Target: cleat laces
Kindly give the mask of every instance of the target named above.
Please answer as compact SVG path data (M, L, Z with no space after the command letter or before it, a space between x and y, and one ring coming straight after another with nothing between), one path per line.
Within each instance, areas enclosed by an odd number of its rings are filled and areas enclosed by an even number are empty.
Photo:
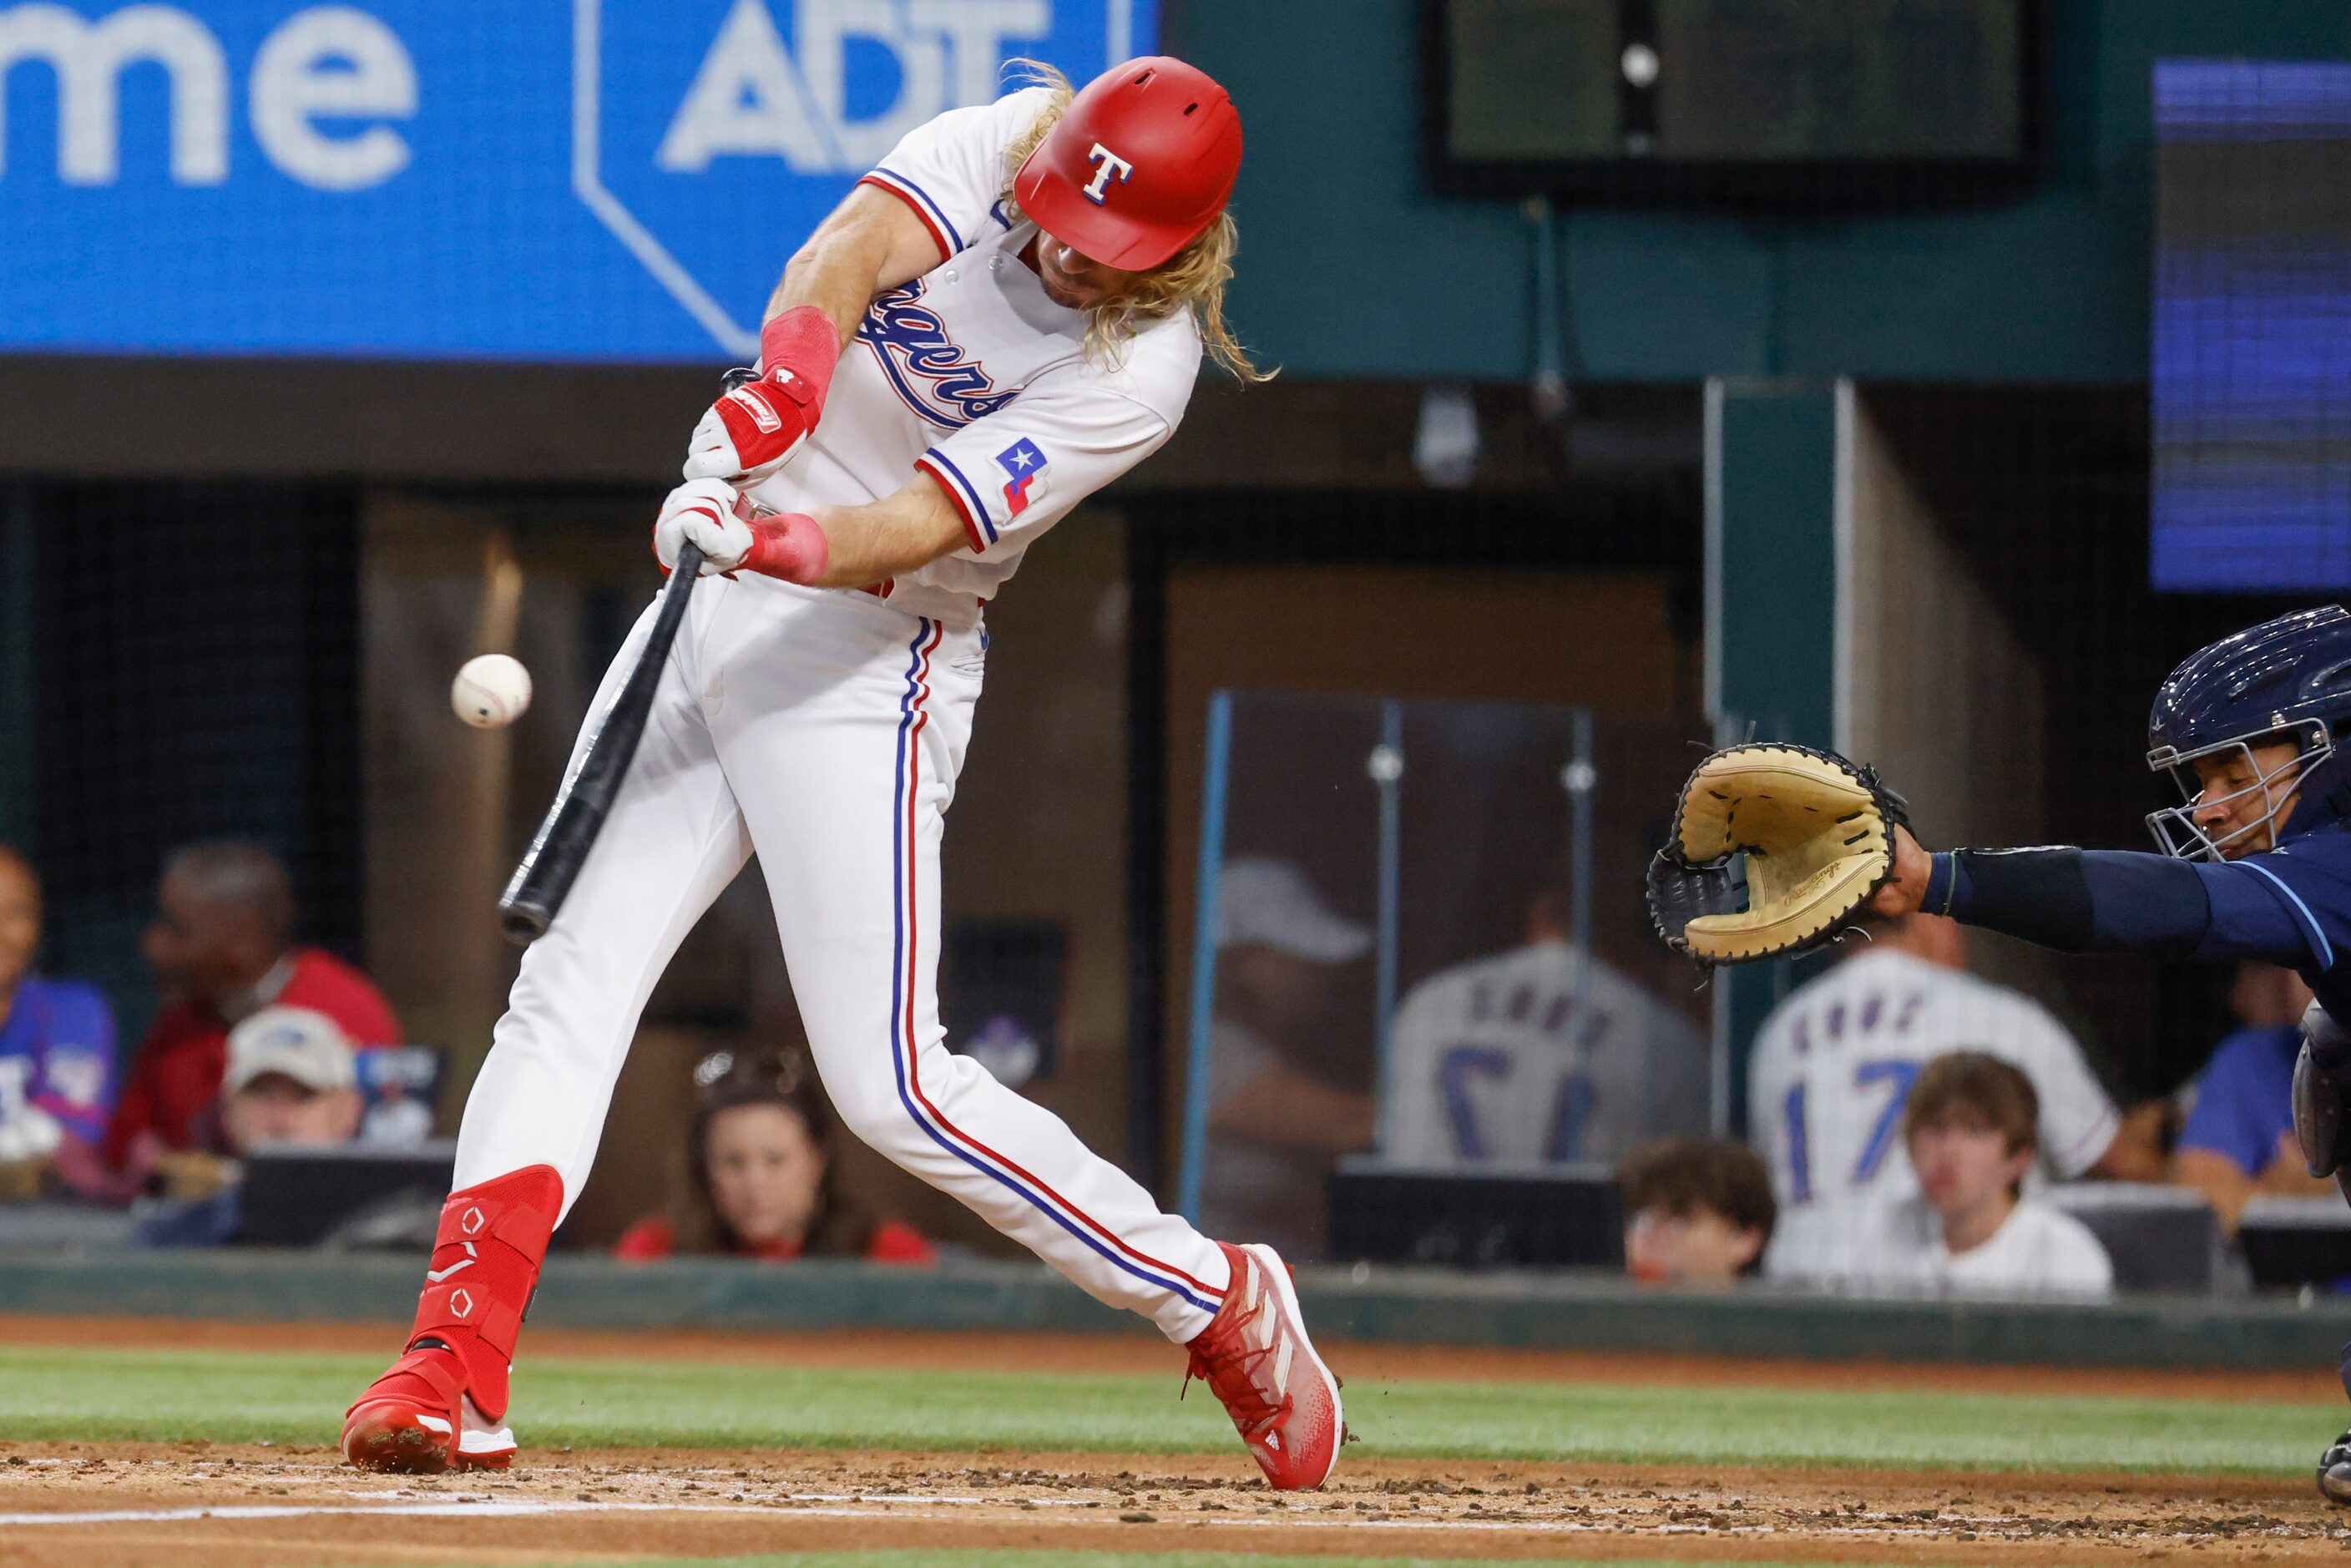
M1205 1333L1193 1343L1179 1402L1195 1377L1206 1382L1227 1408L1245 1440L1254 1440L1265 1435L1282 1414L1288 1397L1283 1377L1289 1360L1288 1346L1268 1320L1273 1307L1268 1293L1253 1289L1251 1302L1228 1327ZM1253 1329L1262 1343L1251 1343Z

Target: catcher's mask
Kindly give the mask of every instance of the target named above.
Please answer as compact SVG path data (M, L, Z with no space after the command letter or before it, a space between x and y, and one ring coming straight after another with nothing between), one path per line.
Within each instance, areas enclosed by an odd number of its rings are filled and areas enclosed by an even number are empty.
M2259 834L2268 829L2273 843L2283 832L2281 815L2292 801L2302 777L2335 752L2335 741L2324 721L2313 720L2285 730L2227 740L2183 752L2167 746L2152 748L2148 755L2149 770L2170 773L2186 803L2148 812L2146 821L2162 852L2179 859L2220 861L2262 846ZM2193 764L2207 758L2238 758L2251 782L2227 793L2208 797ZM2262 769L2252 749L2255 744L2291 738L2297 742L2297 754L2271 769ZM2226 807L2237 827L2215 836L2194 820L2198 812L2215 807ZM2241 816L2241 808L2258 794L2262 810L2251 817Z
M2351 612L2332 605L2278 617L2203 648L2179 665L2158 692L2148 721L2149 769L2172 774L2185 804L2151 812L2146 820L2160 851L2190 860L2222 859L2259 848L2263 829L2275 840L2287 830L2287 808L2312 774L2335 756L2335 730L2351 720ZM2237 762L2247 781L2224 794L2208 795L2194 765L2208 758ZM2263 768L2253 757L2255 745L2293 741L2296 754L2274 768ZM2209 831L2194 821L2197 812L2227 806L2232 827Z

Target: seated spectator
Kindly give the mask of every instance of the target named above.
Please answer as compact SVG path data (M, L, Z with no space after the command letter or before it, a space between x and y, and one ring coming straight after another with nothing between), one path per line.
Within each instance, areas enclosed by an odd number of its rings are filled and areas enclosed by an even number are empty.
M1876 940L1849 939L1843 960L1781 1001L1760 1030L1750 1065L1750 1139L1771 1172L1781 1218L1769 1268L1775 1272L1810 1272L1814 1247L1832 1257L1842 1245L1843 1212L1865 1197L1890 1206L1917 1196L1917 1183L1899 1135L1907 1097L1926 1062L1956 1050L1985 1051L2022 1070L2036 1091L2043 1166L2057 1180L2090 1176L2159 1180L2164 1167L2151 1131L2134 1118L2128 1129L2071 1034L2047 1010L2027 997L1968 974L1964 930L1948 918L1917 915L1872 929Z
M162 1152L155 1159L166 1202L141 1218L135 1235L143 1245L214 1246L235 1240L243 1223L237 1191L241 1160L265 1146L328 1147L353 1142L365 1104L357 1086L355 1051L339 1025L321 1011L277 1005L253 1013L229 1032L221 1100L195 1124L196 1146Z
M251 1015L231 1031L218 1119L221 1144L240 1157L263 1145L328 1146L351 1142L358 1134L365 1103L357 1088L356 1051L337 1021L321 1011L281 1004Z
M684 1177L669 1213L646 1218L625 1231L613 1249L622 1260L651 1260L684 1254L726 1255L778 1261L811 1255L858 1256L886 1263L927 1264L935 1260L935 1249L922 1235L902 1221L872 1218L844 1199L830 1180L829 1124L801 1058L720 1051L696 1068L697 1106L688 1130Z
M1962 1294L2108 1296L2114 1288L2111 1262L2095 1237L2079 1220L2023 1192L2023 1180L2036 1159L2038 1107L2032 1082L2020 1069L1989 1052L1959 1051L1938 1058L1923 1068L1910 1091L1901 1136L1918 1181L1918 1192L1896 1203L1848 1197L1841 1209L1841 1253L1829 1268L1801 1270L1832 1282ZM1773 1272L1787 1272L1774 1257Z
M1628 1274L1639 1283L1723 1288L1757 1270L1774 1226L1775 1205L1767 1171L1754 1152L1738 1141L1674 1136L1646 1144L1624 1163L1618 1175L1625 1218L1625 1249Z
M110 1005L98 989L78 982L46 978L30 971L42 936L42 889L31 865L14 850L0 844L0 1166L8 1167L0 1187L5 1196L29 1196L38 1188L42 1176L68 1139L87 1147L99 1142L113 1099L115 1038Z
M1572 946L1566 915L1571 895L1562 880L1536 895L1526 915L1525 946L1440 970L1411 988L1396 1012L1390 1077L1393 1103L1384 1127L1382 1154L1390 1164L1462 1170L1622 1160L1647 1138L1701 1133L1708 1123L1708 1041L1694 1023L1594 953Z
M1211 1234L1245 1234L1296 1257L1320 1256L1326 1227L1325 1177L1337 1157L1374 1146L1376 1109L1367 1032L1334 1028L1351 985L1369 996L1369 977L1352 967L1371 952L1371 930L1334 911L1301 869L1288 860L1249 855L1229 861L1219 878L1217 914L1217 986L1212 1020L1207 1156L1202 1175L1202 1225Z
M156 973L164 1006L139 1049L99 1153L103 1163L59 1172L89 1196L124 1201L147 1186L162 1153L197 1147L196 1123L221 1092L230 1027L274 1003L313 1009L332 1019L350 1040L361 1046L399 1043L401 1030L386 1000L363 974L322 950L294 946L295 911L290 882L280 861L258 843L227 840L183 848L168 859L158 888L158 915L143 937L143 952Z
M2330 1196L2335 1191L2332 1180L2308 1176L2293 1127L2292 1079L2302 1037L2297 1024L2313 994L2294 971L2250 960L2238 966L2231 998L2231 1009L2242 1026L2221 1040L2193 1086L2193 1101L2170 1167L2173 1181L2199 1190L2217 1211L2225 1228L2233 1234L2247 1203L2256 1195Z

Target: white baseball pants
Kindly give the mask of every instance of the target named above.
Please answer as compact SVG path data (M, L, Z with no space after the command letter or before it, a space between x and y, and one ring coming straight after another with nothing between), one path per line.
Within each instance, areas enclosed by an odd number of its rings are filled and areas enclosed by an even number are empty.
M601 833L557 921L528 950L464 1114L454 1179L463 1188L539 1163L561 1174L566 1210L586 1181L620 1070L649 994L684 936L756 850L767 878L790 977L820 1077L842 1124L903 1166L953 1195L1103 1302L1144 1313L1178 1343L1205 1328L1229 1279L1219 1249L1115 1166L1089 1151L1059 1118L998 1083L977 1063L946 1051L934 986L939 949L939 844L983 679L984 637L895 610L876 598L751 578L700 581L663 676L640 749ZM609 669L588 724L600 723L651 631L649 608Z

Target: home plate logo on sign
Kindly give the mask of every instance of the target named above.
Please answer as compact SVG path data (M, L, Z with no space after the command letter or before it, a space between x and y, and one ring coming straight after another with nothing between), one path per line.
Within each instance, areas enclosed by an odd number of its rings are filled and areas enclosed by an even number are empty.
M574 0L573 191L659 287L726 353L747 360L757 354L759 315L786 258L809 232L907 132L951 108L989 101L1005 90L1004 62L1021 56L1048 61L1081 84L1111 65L1155 47L1155 0L677 0L655 6Z
M1024 437L998 456L997 461L1008 476L1003 487L1009 516L1018 517L1034 501L1041 498L1045 490L1047 460L1032 441Z

